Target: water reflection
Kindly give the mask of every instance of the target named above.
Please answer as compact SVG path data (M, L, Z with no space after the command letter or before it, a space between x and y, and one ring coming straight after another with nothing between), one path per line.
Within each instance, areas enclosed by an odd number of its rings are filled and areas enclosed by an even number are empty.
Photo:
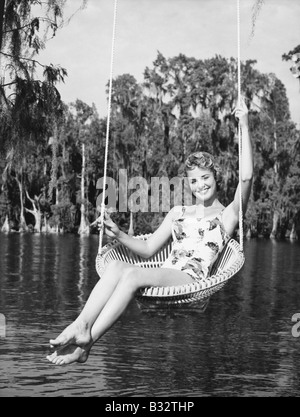
M39 396L180 396L263 396L299 396L300 340L291 336L291 316L300 311L299 260L299 243L250 240L245 245L246 262L242 271L229 282L223 290L213 296L206 308L187 311L151 312L142 311L134 301L120 321L94 348L88 363L67 368L54 368L44 358L48 352L47 341L58 333L78 315L98 278L95 268L95 260L98 248L98 237L56 236L23 235L0 235L0 314L5 314L7 321L6 339L0 336L0 396Z
M79 246L78 244L79 252L79 277L77 286L78 288L78 294L79 310L81 311L86 301L88 295L90 291L90 289L88 285L89 271L91 271L95 263L93 256L91 259L90 254L95 252L95 247L93 248L91 247L92 243L94 245L97 243L95 239L91 240L91 237L84 236L79 238Z

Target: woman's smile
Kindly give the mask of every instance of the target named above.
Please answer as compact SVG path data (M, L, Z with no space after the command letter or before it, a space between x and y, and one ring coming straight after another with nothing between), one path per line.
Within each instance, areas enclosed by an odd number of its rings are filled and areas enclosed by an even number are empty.
M207 199L211 197L212 197L213 194L209 191L211 191L211 188L209 187L204 187L204 188L196 190L194 192L195 197L201 200Z
M202 188L196 189L194 193L197 194L206 194L210 189L210 187L204 187Z

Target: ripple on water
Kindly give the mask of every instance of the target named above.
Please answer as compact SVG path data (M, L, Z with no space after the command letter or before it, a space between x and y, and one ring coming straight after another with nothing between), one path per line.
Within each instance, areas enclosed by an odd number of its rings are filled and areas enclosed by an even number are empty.
M130 306L125 315L95 346L87 363L64 367L54 367L45 358L49 352L48 341L58 333L77 316L98 278L94 268L97 246L95 239L80 239L68 236L61 239L30 237L4 238L0 236L0 249L2 254L0 268L0 312L7 317L7 337L0 339L0 396L84 396L115 397L162 396L170 397L183 396L299 396L298 382L300 377L300 357L299 340L291 336L291 317L300 311L299 302L300 297L299 274L300 265L299 246L282 243L275 245L267 241L255 241L245 242L246 263L240 274L232 279L224 289L212 297L205 312L141 312L135 303Z

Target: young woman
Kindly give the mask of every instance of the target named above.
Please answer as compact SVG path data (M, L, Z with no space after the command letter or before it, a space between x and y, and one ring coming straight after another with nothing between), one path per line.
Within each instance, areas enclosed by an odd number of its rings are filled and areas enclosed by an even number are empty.
M211 155L199 152L190 156L186 162L186 169L191 190L196 198L196 204L189 207L175 207L168 213L160 226L152 236L146 241L138 240L130 237L120 230L106 213L104 223L107 235L117 240L139 255L146 258L157 252L160 248L172 235L174 240L171 254L162 267L157 269L146 269L119 261L111 262L107 267L104 274L94 288L85 306L77 319L69 326L54 340L50 340L50 344L56 351L46 358L55 365L64 365L76 362L84 363L87 359L93 344L102 337L119 318L129 304L138 289L153 286L173 286L187 284L205 278L208 274L212 265L228 240L233 234L238 225L240 208L239 187L242 187L243 212L245 213L250 193L253 174L253 161L251 141L248 128L248 112L247 107L243 101L234 111L235 116L239 121L242 132L242 180L237 189L232 203L225 207L219 201L217 195L217 168Z

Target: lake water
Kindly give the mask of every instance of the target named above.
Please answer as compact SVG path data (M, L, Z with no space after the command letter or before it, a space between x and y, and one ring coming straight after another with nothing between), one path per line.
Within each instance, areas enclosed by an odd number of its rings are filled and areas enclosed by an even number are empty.
M246 263L243 269L223 289L213 296L204 312L198 311L142 312L134 301L121 319L95 346L87 364L64 367L54 367L44 357L49 353L48 340L57 334L78 315L98 278L95 268L95 260L98 244L97 236L82 238L71 235L62 236L8 235L0 234L0 397L34 396L161 397L242 396L298 396L300 383L300 339L292 336L292 316L300 311L300 243L253 240L245 242ZM6 320L6 333L3 326L4 315Z

